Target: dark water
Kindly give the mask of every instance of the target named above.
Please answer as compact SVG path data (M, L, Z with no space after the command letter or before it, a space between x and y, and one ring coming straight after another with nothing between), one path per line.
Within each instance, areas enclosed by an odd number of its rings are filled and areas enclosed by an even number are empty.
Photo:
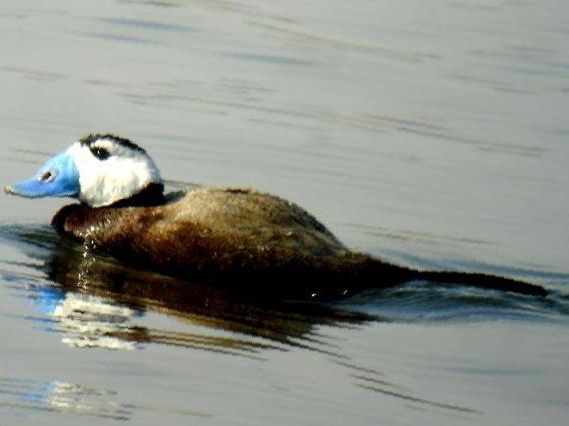
M47 156L65 149L75 138L91 131L114 131L133 138L151 153L173 188L188 182L250 186L282 195L307 208L351 247L412 267L488 272L537 283L551 292L544 298L417 282L387 290L372 290L333 302L276 300L208 285L184 282L122 265L116 261L60 239L47 224L63 200L34 201L0 196L0 335L2 339L0 381L0 424L93 424L127 422L134 424L387 424L483 424L566 424L569 383L569 273L567 262L569 218L567 120L569 62L566 2L550 0L543 2L329 2L105 1L90 3L59 0L48 4L36 1L0 4L0 85L2 89L0 177L3 185L32 174Z

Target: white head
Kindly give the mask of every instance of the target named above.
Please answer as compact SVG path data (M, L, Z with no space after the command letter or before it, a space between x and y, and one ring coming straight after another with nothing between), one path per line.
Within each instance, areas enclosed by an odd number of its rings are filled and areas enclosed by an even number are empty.
M6 187L7 192L28 197L59 196L68 196L77 198L92 207L108 206L118 201L129 198L139 193L151 184L162 184L162 180L158 169L154 162L142 148L127 139L108 134L92 134L80 139L64 152L47 161L35 176L29 180Z
M106 206L136 194L146 187L151 183L162 183L159 171L154 162L142 148L128 140L111 135L89 135L72 145L67 151L73 159L79 173L80 200L93 207Z

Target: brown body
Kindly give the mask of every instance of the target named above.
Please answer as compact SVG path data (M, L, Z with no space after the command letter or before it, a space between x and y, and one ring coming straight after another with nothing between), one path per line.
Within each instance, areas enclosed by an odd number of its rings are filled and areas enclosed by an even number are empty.
M422 272L390 264L347 248L317 220L298 206L275 196L249 190L226 188L200 188L188 192L184 195L153 206L91 208L83 204L65 206L54 217L52 223L59 233L70 237L90 247L104 251L120 259L157 271L187 279L207 279L242 286L247 284L279 294L293 294L319 292L335 295L367 287L381 288L416 279L462 283L484 287L497 288L534 294L539 287L490 275L447 272Z

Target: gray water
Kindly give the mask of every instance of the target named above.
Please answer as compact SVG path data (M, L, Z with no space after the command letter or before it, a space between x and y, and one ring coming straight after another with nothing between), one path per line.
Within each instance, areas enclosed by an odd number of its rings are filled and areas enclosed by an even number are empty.
M134 139L152 154L172 188L191 184L248 186L278 194L310 210L349 246L412 267L490 272L546 286L552 295L542 298L464 288L426 286L416 283L387 291L372 291L330 304L271 301L176 280L123 266L112 259L60 240L47 224L62 199L28 200L2 195L0 217L0 424L115 424L358 425L505 425L566 424L569 391L568 200L569 5L564 1L290 1L36 1L0 2L0 88L0 181L3 185L31 175L45 158L90 132L114 132Z

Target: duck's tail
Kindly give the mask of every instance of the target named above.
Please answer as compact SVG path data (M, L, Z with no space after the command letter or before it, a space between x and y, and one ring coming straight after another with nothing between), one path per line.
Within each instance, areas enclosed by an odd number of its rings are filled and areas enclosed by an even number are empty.
M512 292L520 294L538 296L545 296L549 294L547 290L542 286L525 282L520 280L482 273L459 272L451 271L422 271L399 266L384 262L375 258L368 258L367 265L367 279L368 285L374 286L373 282L379 283L379 287L386 287L405 283L410 281L423 280L433 283L464 285L484 289Z
M548 296L548 290L539 285L528 283L518 280L482 273L474 273L447 271L440 272L430 271L418 271L419 279L423 279L430 282L441 283L456 284L470 286L478 288L511 292L528 295L539 296Z

